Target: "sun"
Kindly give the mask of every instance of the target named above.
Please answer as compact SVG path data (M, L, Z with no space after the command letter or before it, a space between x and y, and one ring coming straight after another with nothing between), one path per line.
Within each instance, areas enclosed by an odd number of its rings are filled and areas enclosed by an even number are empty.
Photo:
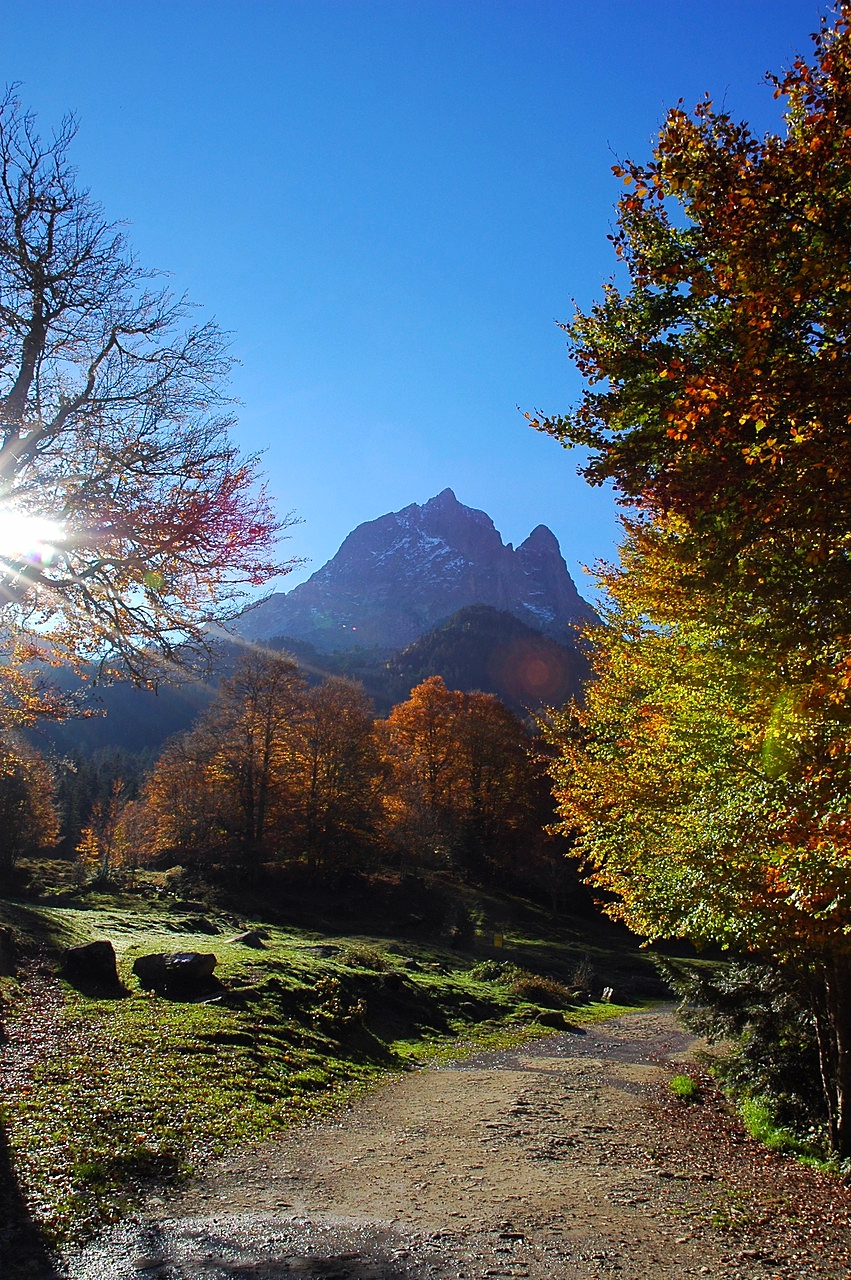
M58 522L37 514L29 513L8 505L0 505L0 559L6 561L26 561L32 563L49 563L56 555L57 545L64 541L66 535L63 526Z

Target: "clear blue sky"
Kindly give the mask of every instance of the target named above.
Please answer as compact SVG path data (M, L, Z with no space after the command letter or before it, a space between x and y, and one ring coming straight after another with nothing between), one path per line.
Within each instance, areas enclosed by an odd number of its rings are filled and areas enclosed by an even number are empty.
M142 264L162 268L233 335L242 448L265 451L265 466L278 508L301 516L286 549L311 563L279 584L284 590L322 565L354 525L452 487L461 501L488 511L506 540L520 542L538 522L551 526L584 593L578 565L613 555L616 527L613 498L577 479L573 457L529 429L518 409L562 410L576 400L579 386L556 322L596 298L614 266L608 234L619 188L609 169L616 158L647 156L666 109L682 97L690 106L706 92L761 131L776 126L779 112L763 74L787 66L829 6L808 0L270 0L0 0L0 82L21 81L21 99L38 113L44 132L68 110L80 117L75 155L81 179L114 218L124 219Z

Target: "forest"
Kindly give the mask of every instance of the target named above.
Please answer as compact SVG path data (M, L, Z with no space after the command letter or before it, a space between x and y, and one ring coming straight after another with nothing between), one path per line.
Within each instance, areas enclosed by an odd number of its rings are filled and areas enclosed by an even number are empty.
M558 913L566 894L578 895L578 882L565 858L566 840L544 830L554 816L542 742L493 695L449 690L439 676L429 677L380 721L360 685L338 676L310 685L290 655L253 645L244 652L192 729L169 740L161 754L105 751L52 764L22 740L8 748L0 786L0 819L6 832L0 867L6 892L38 887L32 855L63 854L74 884L131 884L140 867L179 868L186 884L285 895L287 883L314 884L318 892L374 876L443 871L468 883L524 890Z

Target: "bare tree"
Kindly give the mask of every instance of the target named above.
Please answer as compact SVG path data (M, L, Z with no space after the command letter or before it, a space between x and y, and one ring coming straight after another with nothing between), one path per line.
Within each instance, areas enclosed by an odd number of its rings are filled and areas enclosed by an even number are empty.
M195 322L186 298L174 296L138 265L118 225L109 221L78 180L67 156L77 128L71 116L46 143L11 90L0 104L0 601L0 621L7 636L36 634L61 656L111 663L141 680L151 677L156 658L171 657L187 639L201 639L205 625L239 609L248 586L261 584L284 568L274 557L275 536L289 521L277 522L258 479L256 457L242 458L228 436L234 420L223 388L230 366L226 337L213 321Z

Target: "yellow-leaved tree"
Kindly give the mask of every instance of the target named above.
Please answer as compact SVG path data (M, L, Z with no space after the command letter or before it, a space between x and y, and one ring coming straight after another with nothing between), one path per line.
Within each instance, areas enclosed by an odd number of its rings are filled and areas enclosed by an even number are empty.
M588 389L573 413L532 421L564 442L590 450L583 472L592 483L612 480L632 516L619 568L602 573L612 604L597 643L596 678L585 707L554 716L548 732L561 756L554 769L564 825L577 832L590 876L618 896L612 909L646 934L720 942L778 965L817 1027L831 1144L844 1157L851 1156L851 500L851 7L844 2L816 36L814 61L801 58L774 85L787 107L784 131L760 138L705 100L691 116L679 106L669 113L650 162L617 166L625 185L614 242L627 282L609 285L601 302L564 327Z

